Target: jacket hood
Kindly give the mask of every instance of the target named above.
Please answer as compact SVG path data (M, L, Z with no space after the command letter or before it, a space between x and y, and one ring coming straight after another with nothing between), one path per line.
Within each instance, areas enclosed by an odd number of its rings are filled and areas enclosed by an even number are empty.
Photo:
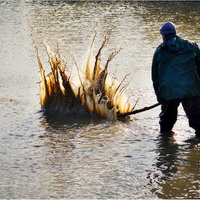
M182 39L176 35L169 35L171 36L167 36L164 40L161 46L166 50L173 52L177 52L183 49L185 45L184 44L182 41Z

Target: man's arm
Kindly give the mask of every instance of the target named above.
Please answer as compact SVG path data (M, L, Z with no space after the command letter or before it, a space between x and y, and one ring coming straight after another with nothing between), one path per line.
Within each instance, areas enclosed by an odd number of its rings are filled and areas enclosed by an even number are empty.
M155 93L157 97L158 103L159 101L159 94L158 90L159 86L158 83L159 85L158 69L157 57L156 54L157 54L155 51L153 58L151 72L151 76L152 80Z
M195 42L196 55L195 60L197 72L199 76L200 79L200 50L197 44Z

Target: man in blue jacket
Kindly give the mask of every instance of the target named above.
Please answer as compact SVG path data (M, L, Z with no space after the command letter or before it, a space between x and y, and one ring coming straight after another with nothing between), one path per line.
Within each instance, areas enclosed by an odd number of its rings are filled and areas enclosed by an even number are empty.
M152 79L155 93L157 97L158 102L161 103L161 112L159 116L160 118L159 125L160 123L160 131L163 136L172 136L174 132L173 133L172 129L177 119L178 107L181 103L187 116L189 120L189 126L193 128L197 136L200 137L200 50L197 44L188 41L183 39L176 35L176 29L175 25L171 22L167 22L163 24L160 30L160 35L161 33L163 39L163 43L158 46L154 54L152 65Z

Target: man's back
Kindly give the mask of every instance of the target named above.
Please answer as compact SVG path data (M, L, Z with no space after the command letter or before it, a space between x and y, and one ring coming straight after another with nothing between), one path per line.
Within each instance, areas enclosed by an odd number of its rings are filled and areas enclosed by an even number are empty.
M152 67L152 79L155 85L156 85L155 89L157 90L157 95L160 102L176 99L191 97L200 96L200 82L199 77L197 73L195 61L195 57L196 57L199 50L197 45L188 41L184 40L177 36L178 35L173 34L166 37L161 45L159 45L154 55Z

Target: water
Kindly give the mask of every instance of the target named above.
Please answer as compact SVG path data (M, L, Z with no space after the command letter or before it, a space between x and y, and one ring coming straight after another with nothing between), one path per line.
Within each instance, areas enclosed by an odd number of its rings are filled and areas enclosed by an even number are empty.
M58 44L62 55L71 68L75 62L80 67L94 34L94 27L98 25L97 49L104 35L111 27L113 31L109 43L103 52L103 63L113 50L123 48L110 64L109 69L111 76L116 76L121 81L126 74L131 73L125 82L130 82L127 92L131 94L133 104L138 97L142 97L136 107L139 108L150 105L156 102L150 77L151 60L156 46L162 41L158 32L160 26L166 21L170 20L177 24L178 33L181 37L195 41L200 45L199 30L198 25L200 21L199 13L200 2L99 2L35 1L8 1L0 0L0 54L1 58L0 91L1 124L0 129L0 178L0 198L100 198L104 199L115 198L140 199L191 198L200 198L200 176L199 146L194 137L193 130L189 128L187 120L181 107L179 112L178 121L174 129L176 134L173 140L166 141L159 138L158 115L160 111L160 107L135 115L130 122L113 122L102 120L81 119L75 116L73 122L62 116L57 117L45 116L40 112L39 97L39 78L37 60L32 38L37 42L43 62L47 62L44 48L42 44L42 37L45 37L49 44L53 47Z

